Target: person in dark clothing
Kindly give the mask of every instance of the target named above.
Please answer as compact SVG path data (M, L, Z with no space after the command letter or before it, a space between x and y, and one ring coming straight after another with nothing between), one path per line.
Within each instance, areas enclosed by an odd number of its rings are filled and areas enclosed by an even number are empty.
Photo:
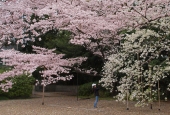
M99 97L99 88L97 86L96 88L96 84L92 84L93 89L95 97L94 108L97 108L97 105Z

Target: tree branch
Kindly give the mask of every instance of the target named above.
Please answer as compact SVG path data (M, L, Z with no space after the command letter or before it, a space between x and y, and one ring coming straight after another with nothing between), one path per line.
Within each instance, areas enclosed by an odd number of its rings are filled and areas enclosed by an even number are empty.
M83 74L95 77L101 77L101 75L99 74L88 73L84 71L82 71L74 67L68 66L61 66L63 67L71 69L77 73Z

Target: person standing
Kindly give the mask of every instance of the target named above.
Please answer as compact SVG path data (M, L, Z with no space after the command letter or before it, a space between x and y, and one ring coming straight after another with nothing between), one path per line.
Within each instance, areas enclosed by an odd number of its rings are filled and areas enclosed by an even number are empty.
M99 97L99 89L96 85L96 84L93 83L92 86L94 93L95 97L94 108L97 108L97 105Z

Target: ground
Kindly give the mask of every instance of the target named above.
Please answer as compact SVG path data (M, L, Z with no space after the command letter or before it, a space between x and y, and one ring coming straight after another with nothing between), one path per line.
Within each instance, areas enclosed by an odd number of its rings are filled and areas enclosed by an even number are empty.
M77 102L77 96L56 95L50 96L46 94L45 98L44 99L44 105L42 105L42 100L41 96L32 98L30 99L7 100L0 101L0 115L170 115L170 102L161 102L160 111L159 110L159 106L158 102L153 103L152 109L151 110L149 106L143 107L134 107L133 101L129 103L129 109L128 111L126 105L120 102L116 102L115 100L106 100L100 99L98 103L98 108L93 108L94 98L87 99L83 99L79 98Z

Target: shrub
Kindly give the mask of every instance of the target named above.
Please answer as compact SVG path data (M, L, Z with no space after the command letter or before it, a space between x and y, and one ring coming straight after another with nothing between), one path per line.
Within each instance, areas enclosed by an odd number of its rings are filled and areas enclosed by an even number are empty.
M90 96L94 95L94 93L92 89L92 82L90 82L85 84L84 84L79 87L79 96ZM111 93L104 88L103 87L99 87L99 93L100 97L110 97L111 95ZM95 82L96 84L98 83L96 82Z
M2 73L6 71L12 69L10 67L2 65L0 65L0 73Z
M79 87L78 91L80 92L78 92L80 96L89 96L93 93L92 88L92 82L90 82L79 86Z
M26 75L20 75L22 76L17 76L13 78L11 78L13 83L14 83L11 89L10 88L8 92L4 92L0 91L0 94L8 98L14 99L15 98L27 98L31 96L33 88L32 84L36 81L35 80L33 77L29 77Z
M0 100L7 100L9 99L5 96L0 96Z
M101 88L99 91L99 93L100 97L104 97L102 98L109 97L114 97L111 95L113 94L108 91L108 90Z

